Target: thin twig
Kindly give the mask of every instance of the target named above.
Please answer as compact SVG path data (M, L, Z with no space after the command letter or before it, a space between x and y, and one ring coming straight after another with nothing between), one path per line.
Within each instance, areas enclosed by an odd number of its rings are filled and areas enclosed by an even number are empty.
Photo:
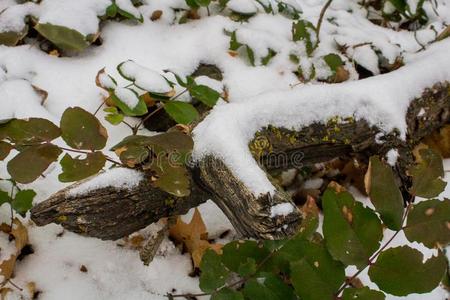
M93 152L81 150L69 148L62 147L58 146L61 150L65 150L65 151L78 153L83 154L90 154ZM107 160L117 165L122 165L122 164L105 155L106 160Z
M136 135L141 126L151 117L161 110L164 106L164 104L161 104L158 108L146 116L145 118L141 119L141 120L137 125L133 127L133 135Z
M319 19L316 28L316 48L318 45L320 40L319 36L321 27L323 20L324 17L327 10L331 4L333 0L328 0L324 6L323 7L320 13Z

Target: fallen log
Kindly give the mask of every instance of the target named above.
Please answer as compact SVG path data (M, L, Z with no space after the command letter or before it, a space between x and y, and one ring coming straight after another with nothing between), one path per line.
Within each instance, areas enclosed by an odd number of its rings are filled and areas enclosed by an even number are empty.
M208 199L212 199L225 213L240 235L247 237L269 239L277 239L294 234L303 216L285 192L273 182L275 189L273 193L258 194L242 181L220 156L206 155L199 160L196 165L190 168L191 188L190 197L176 198L152 186L146 175L136 187L129 189L110 187L93 190L83 195L70 196L70 191L80 184L71 186L57 193L31 210L31 219L40 226L56 222L71 231L86 235L103 239L119 239L162 218L182 214ZM315 122L296 130L268 125L256 132L248 147L260 167L266 171L291 167L298 167L325 161L335 158L356 155L366 159L375 154L383 157L394 148L398 153L398 158L393 168L405 192L411 183L406 171L413 161L412 149L424 137L450 121L450 84L446 81L435 84L424 91L421 96L411 101L406 112L405 121L407 126L406 137L402 137L397 130L386 132L362 118L356 119L351 115L339 115L325 122ZM282 208L281 212L276 208Z

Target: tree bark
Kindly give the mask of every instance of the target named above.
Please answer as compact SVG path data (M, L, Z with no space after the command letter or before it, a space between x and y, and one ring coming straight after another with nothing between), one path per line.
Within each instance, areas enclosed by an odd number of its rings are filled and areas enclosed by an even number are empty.
M99 189L78 197L68 197L66 192L73 187L66 188L32 209L32 218L36 224L58 223L71 231L104 239L116 239L127 235L161 218L181 214L210 198L223 210L238 232L245 237L272 239L282 238L294 234L303 217L298 209L285 216L271 216L270 207L282 203L293 203L288 195L278 186L274 196L266 195L255 197L251 192L227 167L219 158L208 156L200 162L196 168L190 170L192 191L189 197L176 198L152 186L148 180L144 180L133 190L119 190L112 188ZM420 98L413 100L406 114L407 132L406 140L402 140L397 132L384 133L378 128L370 125L364 120L355 120L350 116L339 116L325 123L314 123L297 131L269 126L260 130L248 145L258 163L266 170L281 169L304 166L340 157L357 155L366 159L373 155L384 157L389 150L394 149L398 150L399 156L394 170L405 193L411 182L406 171L413 162L412 149L423 138L450 121L450 83L444 82L425 90Z

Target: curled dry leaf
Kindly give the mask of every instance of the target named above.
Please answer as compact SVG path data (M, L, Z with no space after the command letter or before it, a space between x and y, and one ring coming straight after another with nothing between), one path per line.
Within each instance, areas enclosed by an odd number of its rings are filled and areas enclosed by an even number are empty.
M208 234L200 213L196 208L190 223L186 223L178 216L175 226L171 227L169 233L172 238L179 243L182 243L185 247L187 251L191 254L194 265L195 268L199 268L201 260L206 250L211 249L215 251L216 253L221 254L221 250L224 245L218 244L211 244L208 240Z
M15 265L17 258L24 246L28 244L28 233L26 228L18 219L14 219L12 228L5 224L0 225L0 230L14 237L15 245L15 253L11 255L8 259L4 260L0 263L0 274L2 277L2 284L3 284L10 279L13 273ZM3 298L3 291L2 296Z

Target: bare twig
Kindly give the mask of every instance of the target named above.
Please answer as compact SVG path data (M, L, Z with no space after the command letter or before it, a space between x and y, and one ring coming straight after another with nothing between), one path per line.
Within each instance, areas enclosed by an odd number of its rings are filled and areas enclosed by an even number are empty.
M316 28L316 46L319 44L320 40L320 38L319 38L321 26L326 12L329 7L333 1L334 0L328 0L324 6L323 7L320 13L319 19Z

